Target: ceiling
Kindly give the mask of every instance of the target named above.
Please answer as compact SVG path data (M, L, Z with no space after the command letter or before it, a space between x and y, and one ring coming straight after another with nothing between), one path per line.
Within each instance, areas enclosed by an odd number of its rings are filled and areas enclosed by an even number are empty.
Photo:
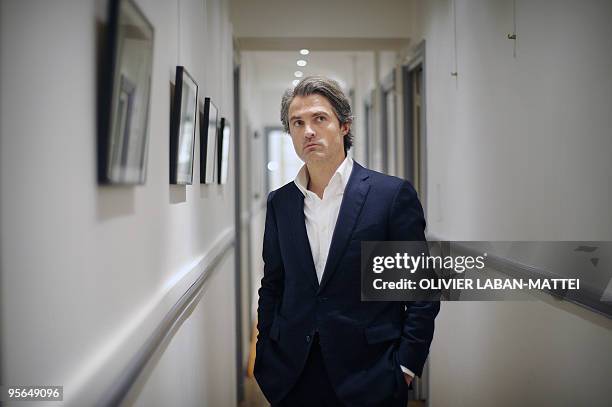
M415 10L418 0L299 0L230 0L230 17L233 27L234 36L238 38L264 37L269 38L315 37L322 38L410 38L413 34Z
M292 85L292 80L296 79L294 72L299 70L303 72L304 76L313 75L325 75L338 81L343 87L348 89L352 86L355 66L358 62L372 57L372 52L332 51L312 51L306 56L300 55L297 49L293 51L244 51L243 54L254 67L258 87L262 89L277 90L283 90ZM296 65L299 59L307 60L307 65L303 67Z

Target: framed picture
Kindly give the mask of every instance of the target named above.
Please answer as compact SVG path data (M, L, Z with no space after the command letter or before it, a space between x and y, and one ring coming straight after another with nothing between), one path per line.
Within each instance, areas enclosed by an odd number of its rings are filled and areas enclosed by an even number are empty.
M218 184L226 184L227 182L229 165L229 147L231 131L231 126L229 122L226 118L221 118L219 129L218 151L217 152L219 157L218 164Z
M106 56L100 84L100 102L98 137L98 181L104 184L145 184L148 150L148 126L154 38L154 29L152 25L132 0L110 0L109 5L109 17Z
M200 183L213 183L217 182L217 144L218 122L218 110L210 98L205 97L200 124Z
M183 66L177 66L174 95L172 107L170 134L170 183L187 185L192 184L193 176L194 146L195 142L198 86L194 79L186 70Z

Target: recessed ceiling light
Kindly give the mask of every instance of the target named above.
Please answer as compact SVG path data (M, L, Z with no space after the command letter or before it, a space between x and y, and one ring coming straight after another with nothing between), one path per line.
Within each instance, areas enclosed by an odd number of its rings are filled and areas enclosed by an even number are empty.
M301 78L303 76L303 72L298 70L299 71L295 71L294 74L294 76L297 78Z
M300 52L301 55L307 55L309 54L309 50L307 49L301 49Z
M307 65L307 61L305 60L297 60L297 65L301 67L305 66Z
M299 79L296 79L292 81L292 83L294 87L298 85L300 81Z

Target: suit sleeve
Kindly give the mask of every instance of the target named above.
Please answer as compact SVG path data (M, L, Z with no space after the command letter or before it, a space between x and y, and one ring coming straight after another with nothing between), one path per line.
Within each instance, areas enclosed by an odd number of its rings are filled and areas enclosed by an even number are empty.
M440 309L440 301L409 301L404 303L405 308L403 328L398 354L399 363L417 375L421 376L425 362L427 358L434 331L434 320ZM426 241L424 232L426 224L422 208L415 191L409 182L404 181L397 191L392 204L391 215L389 221L390 240L403 241Z
M284 272L278 237L278 231L272 200L275 192L271 192L268 197L263 246L264 275L261 281L261 286L259 290L258 313L258 342L264 340L268 339L271 325L273 321L276 310L282 296L283 288L283 278Z

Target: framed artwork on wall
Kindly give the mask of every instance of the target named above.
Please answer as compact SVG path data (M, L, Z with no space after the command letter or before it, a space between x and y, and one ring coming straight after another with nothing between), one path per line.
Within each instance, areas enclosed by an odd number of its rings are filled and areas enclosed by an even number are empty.
M229 148L231 133L231 126L229 122L226 118L221 118L219 129L218 151L217 152L219 157L218 164L218 184L226 184L227 182L229 166Z
M191 185L193 180L193 167L196 126L198 87L196 82L183 66L177 66L174 95L172 106L170 134L170 183L174 184Z
M103 184L145 184L148 150L148 125L151 82L153 63L154 27L132 0L110 0L109 5L109 18L105 56L99 90L100 96L100 105L98 123L98 181Z
M200 183L213 183L217 182L217 146L218 124L218 109L209 97L204 98L204 106L201 114L200 129Z

